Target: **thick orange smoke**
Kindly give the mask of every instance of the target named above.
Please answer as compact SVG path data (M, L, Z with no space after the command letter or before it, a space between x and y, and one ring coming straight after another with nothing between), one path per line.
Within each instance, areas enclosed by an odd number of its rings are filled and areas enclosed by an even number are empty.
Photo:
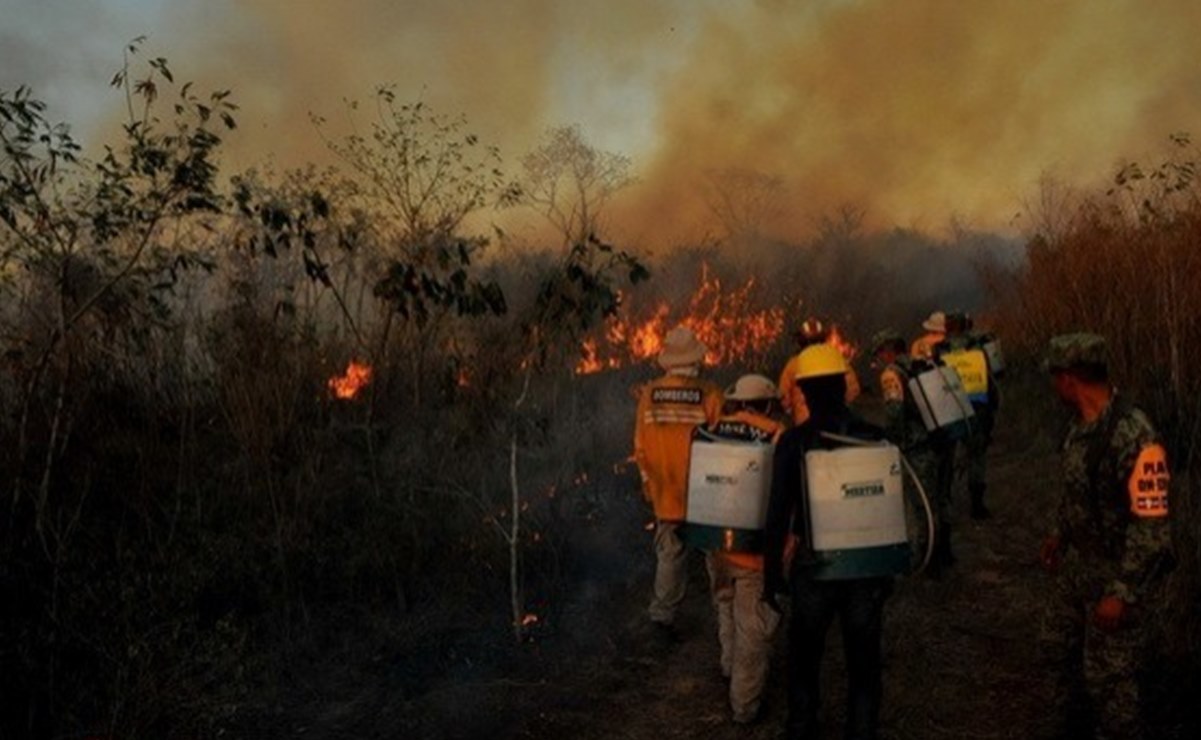
M816 214L848 201L865 206L878 222L939 228L952 213L987 227L1004 226L1046 170L1073 181L1104 176L1118 156L1140 156L1180 128L1201 131L1201 68L1195 63L1192 38L1201 26L1201 3L1183 0L1150 5L1137 1L1028 3L1003 0L858 1L819 3L760 2L733 17L710 17L679 74L664 89L660 127L663 145L645 178L646 185L627 213L632 222L702 224L709 213L705 203L687 196L688 187L716 168L737 167L782 176L788 190L783 218L772 226L788 234L802 227Z
M741 229L790 238L805 234L815 216L845 202L864 206L874 224L939 229L953 216L981 228L1007 227L1043 172L1084 184L1106 175L1118 157L1143 157L1175 130L1201 131L1201 70L1196 63L1193 38L1201 25L1201 4L1191 0L1063 0L1056 2L929 0L764 0L748 3L623 0L593 4L530 0L507 3L362 0L349 7L327 3L248 0L174 27L188 29L177 55L172 37L155 39L184 66L207 65L202 81L235 88L244 125L234 140L238 164L275 152L285 164L327 156L306 115L313 110L344 127L342 98L368 99L376 84L394 82L401 98L422 98L446 114L465 113L482 140L498 143L511 170L547 126L575 122L596 145L631 155L640 181L620 194L606 223L616 239L652 246ZM733 224L715 212L713 194L729 171L764 174L777 204Z

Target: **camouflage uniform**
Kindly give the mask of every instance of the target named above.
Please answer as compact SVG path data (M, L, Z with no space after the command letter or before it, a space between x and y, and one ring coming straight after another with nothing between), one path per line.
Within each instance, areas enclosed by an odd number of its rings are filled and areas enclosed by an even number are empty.
M987 486L987 453L992 441L996 412L999 406L999 394L995 378L990 369L988 373L988 402L972 402L974 417L971 432L963 442L966 453L967 479L974 518L986 518L988 514L983 502ZM980 337L966 334L950 335L935 348L935 357L958 351L981 349ZM949 454L953 457L953 447ZM948 489L951 481L947 480ZM949 471L948 476L954 475Z
M935 521L936 536L938 540L937 550L931 564L936 569L949 551L950 501L946 491L941 490L939 484L939 446L926 429L919 412L908 392L908 381L922 370L923 363L906 356L899 356L881 371L880 381L886 416L885 432L888 439L900 448L919 479L929 501ZM927 549L926 513L910 478L906 476L907 495L913 508L912 522L916 524L917 532L911 532L910 541L914 543L920 557Z
M1057 699L1064 704L1071 701L1072 683L1084 689L1097 720L1093 738L1142 738L1138 716L1139 692L1136 676L1147 650L1147 628L1138 611L1114 631L1104 631L1094 624L1093 613L1102 597L1116 597L1125 603L1127 613L1156 600L1160 574L1170 561L1170 535L1167 498L1169 475L1163 448L1148 417L1116 394L1099 418L1089 423L1075 418L1062 445L1063 490L1059 503L1054 534L1060 544L1061 560L1056 572L1053 597L1044 616L1043 637L1050 642L1052 656L1063 673ZM1104 363L1104 341L1095 335L1069 335L1053 340L1048 360L1049 370L1066 370L1079 363Z

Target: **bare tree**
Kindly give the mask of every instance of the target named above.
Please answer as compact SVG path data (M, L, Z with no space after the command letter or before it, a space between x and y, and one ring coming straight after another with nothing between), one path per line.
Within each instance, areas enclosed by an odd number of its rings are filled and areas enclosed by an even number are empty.
M785 187L781 177L751 169L730 167L706 171L704 190L705 199L710 209L721 225L727 238L738 240L753 240L761 236L765 224L781 213L784 205Z
M599 150L585 140L578 125L551 127L545 133L541 143L522 158L523 176L516 200L537 210L559 231L567 244L581 244L597 234L600 215L606 203L614 193L632 182L629 158L623 155Z
M1079 195L1069 186L1048 173L1044 173L1039 177L1036 195L1021 199L1021 210L1016 217L1025 221L1026 241L1038 240L1049 245L1057 244L1066 236L1081 204Z
M854 240L860 235L866 215L866 210L863 206L851 203L843 203L833 210L820 213L816 220L816 226L818 242L828 244L844 244Z
M330 149L349 165L352 173L359 178L365 195L375 204L383 205L395 220L403 246L411 248L456 233L466 216L496 200L504 186L499 151L495 146L482 144L477 136L467 131L465 117L449 117L436 113L421 101L406 103L398 102L393 87L381 86L375 92L375 114L367 133L354 132L340 140L325 140ZM351 101L348 105L353 124L360 104ZM326 120L313 115L313 121L320 131Z
M478 259L489 242L484 237L465 234L464 220L474 213L497 202L506 194L499 150L468 131L465 117L448 117L435 112L422 102L399 102L392 87L383 85L375 91L375 113L365 134L357 130L357 102L348 103L350 119L356 130L342 139L325 138L328 147L348 165L350 178L359 196L353 205L372 216L364 222L374 242L385 248L373 294L384 301L387 311L374 348L366 348L376 364L385 360L394 317L401 319L410 347L406 354L414 404L421 404L427 361L452 316L502 313L505 307L499 285L477 277ZM318 259L313 272L329 286L324 264ZM326 121L315 115L312 120L320 132Z

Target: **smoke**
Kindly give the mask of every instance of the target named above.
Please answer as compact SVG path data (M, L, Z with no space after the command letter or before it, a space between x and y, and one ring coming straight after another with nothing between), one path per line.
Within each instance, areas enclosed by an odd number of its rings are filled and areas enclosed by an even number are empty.
M193 16L179 21L200 30L183 41L190 60L203 53L203 80L234 88L248 129L231 142L234 159L245 164L269 153L290 164L329 160L328 149L308 119L310 111L328 119L327 134L335 137L350 131L346 100L369 101L376 86L393 85L401 101L422 100L442 115L465 115L469 130L499 147L512 168L548 126L584 118L590 139L618 149L618 143L603 132L622 127L621 117L595 100L620 90L647 67L649 26L637 29L662 13L632 0L592 7L544 0L516 0L504 3L450 3L433 0L358 0L350 6L313 2L278 3L272 0L224 1L224 12L205 11L207 17L223 17L218 25ZM367 105L354 115L360 129L370 122L373 110ZM628 23L636 13L643 23Z
M368 100L377 84L393 83L401 99L422 99L443 114L463 114L483 141L498 144L511 170L548 126L577 123L595 146L631 156L640 179L614 202L606 225L615 239L663 246L729 230L713 207L714 191L748 182L773 183L774 192L757 194L739 226L763 235L794 238L807 234L818 216L849 203L866 210L869 227L898 225L929 230L941 228L952 218L979 228L1006 229L1042 174L1092 186L1122 157L1143 157L1173 132L1195 128L1201 117L1201 68L1192 49L1201 24L1201 5L1191 0L1013 2L1009 0L831 0L747 2L618 0L594 4L523 0L508 3L368 0L343 5L312 1L216 0L203 4L160 5L148 52L169 56L182 77L235 91L242 127L229 141L228 164L239 168L273 155L286 164L330 161L330 154L309 120L310 111L325 117L334 137L350 130L343 99ZM359 110L359 126L369 121L370 109Z
M942 226L950 215L991 228L1004 227L1042 172L1077 182L1103 176L1118 156L1138 156L1173 132L1201 123L1201 72L1189 40L1201 27L1201 5L1185 0L1147 5L1136 1L1015 3L1008 0L893 2L865 1L817 3L762 2L735 16L711 16L697 40L688 62L664 92L660 129L663 145L645 176L645 186L626 216L634 222L703 225L708 214L703 200L687 196L688 186L715 168L746 167L785 178L790 205L775 228L790 231L804 227L815 215L847 202L863 205L878 225Z

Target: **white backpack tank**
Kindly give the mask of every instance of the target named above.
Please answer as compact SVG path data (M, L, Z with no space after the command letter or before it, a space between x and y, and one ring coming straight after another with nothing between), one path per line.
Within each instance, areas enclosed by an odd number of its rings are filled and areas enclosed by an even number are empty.
M901 456L898 448L887 443L865 447L842 447L832 450L811 450L805 454L805 475L811 546L820 564L813 577L824 580L838 580L893 575L905 572L911 563L907 534Z
M951 439L960 439L966 436L970 430L970 420L975 416L971 403L964 390L958 374L953 367L939 366L919 374L908 381L908 391L917 406L927 432L941 432Z
M691 444L684 533L686 541L699 548L755 552L761 551L771 485L774 445L767 443L746 442L698 435Z

